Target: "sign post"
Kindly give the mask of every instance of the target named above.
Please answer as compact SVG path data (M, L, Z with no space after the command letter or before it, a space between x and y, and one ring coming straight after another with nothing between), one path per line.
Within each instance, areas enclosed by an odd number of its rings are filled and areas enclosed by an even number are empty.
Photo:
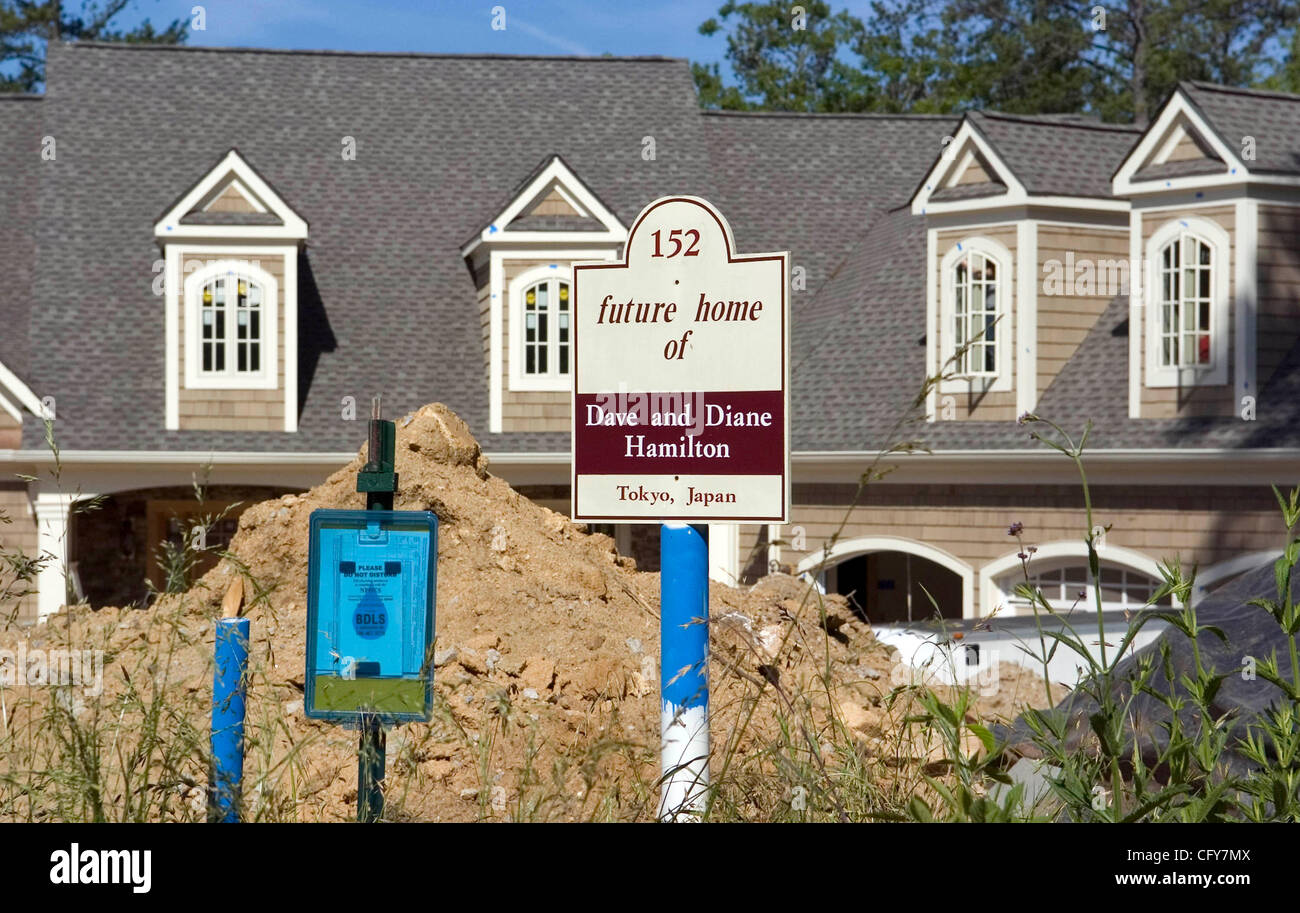
M392 510L398 479L394 463L395 425L380 418L377 398L369 428L368 460L358 474L357 490L367 495L367 510L315 510L310 519L305 712L308 718L332 720L359 729L357 819L363 822L377 821L383 812L382 782L385 771L385 725L432 719L433 644L438 520L433 512Z
M584 263L574 266L573 295L572 514L575 520L608 523L661 522L662 820L696 819L706 806L708 775L708 561L706 541L689 523L785 523L789 504L789 361L788 252L737 255L731 228L715 206L697 197L677 196L659 199L645 207L630 231L621 262Z

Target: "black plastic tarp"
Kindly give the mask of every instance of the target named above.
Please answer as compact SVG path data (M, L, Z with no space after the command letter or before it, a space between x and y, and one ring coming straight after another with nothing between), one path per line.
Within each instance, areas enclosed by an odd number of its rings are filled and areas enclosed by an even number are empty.
M1202 598L1197 605L1197 624L1220 628L1227 640L1209 631L1202 631L1198 639L1203 668L1226 676L1210 707L1215 717L1227 714L1228 748L1222 759L1229 773L1244 774L1251 765L1234 749L1261 712L1286 699L1278 687L1252 671L1261 660L1275 654L1283 679L1291 681L1288 641L1276 620L1263 608L1247 604L1251 598L1277 599L1273 563L1245 573ZM1162 694L1185 693L1181 676L1196 677L1191 638L1170 625L1157 639L1116 665L1111 690L1122 703L1130 697L1140 657L1152 655L1155 666L1148 685ZM1132 699L1130 736L1137 739L1144 761L1152 765L1167 742L1171 709L1152 695L1141 693ZM1056 706L1069 717L1067 748L1085 747L1092 737L1089 717L1098 710L1098 702L1080 685ZM998 727L997 735L1006 742L1010 756L1042 757L1042 750L1032 742L1032 731L1021 716L1009 727ZM1186 732L1194 732L1199 725L1199 711L1189 702L1178 712ZM1166 675L1160 645L1167 644L1173 672L1173 681ZM1122 632L1107 631L1107 643L1118 644ZM1124 746L1131 755L1133 742Z

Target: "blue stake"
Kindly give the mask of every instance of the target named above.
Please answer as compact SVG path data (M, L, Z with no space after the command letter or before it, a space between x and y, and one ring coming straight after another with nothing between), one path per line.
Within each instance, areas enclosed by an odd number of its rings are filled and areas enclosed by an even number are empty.
M218 823L239 823L244 745L246 679L250 624L247 618L221 618L216 624L212 722L211 727L211 762L208 798L208 821Z
M668 821L695 820L703 810L707 799L709 746L708 705L708 548L706 538L685 523L664 523L661 527L661 680L662 788L659 819Z

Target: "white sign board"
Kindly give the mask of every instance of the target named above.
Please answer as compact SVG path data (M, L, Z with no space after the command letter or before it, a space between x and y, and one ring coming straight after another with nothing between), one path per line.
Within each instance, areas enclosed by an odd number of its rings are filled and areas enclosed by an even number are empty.
M580 263L573 268L573 517L580 521L631 522L674 520L701 522L786 522L789 502L789 252L738 255L726 219L705 199L680 196L659 199L645 208L631 229L622 262Z

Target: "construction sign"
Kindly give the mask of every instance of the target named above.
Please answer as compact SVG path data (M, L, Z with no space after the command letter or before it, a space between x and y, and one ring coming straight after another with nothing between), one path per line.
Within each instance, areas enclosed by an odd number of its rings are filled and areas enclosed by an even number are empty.
M603 522L689 521L694 522L786 522L789 502L789 252L737 255L731 230L723 215L704 199L682 196L659 199L642 210L629 235L622 262L581 263L574 267L573 410L573 515L576 520Z

